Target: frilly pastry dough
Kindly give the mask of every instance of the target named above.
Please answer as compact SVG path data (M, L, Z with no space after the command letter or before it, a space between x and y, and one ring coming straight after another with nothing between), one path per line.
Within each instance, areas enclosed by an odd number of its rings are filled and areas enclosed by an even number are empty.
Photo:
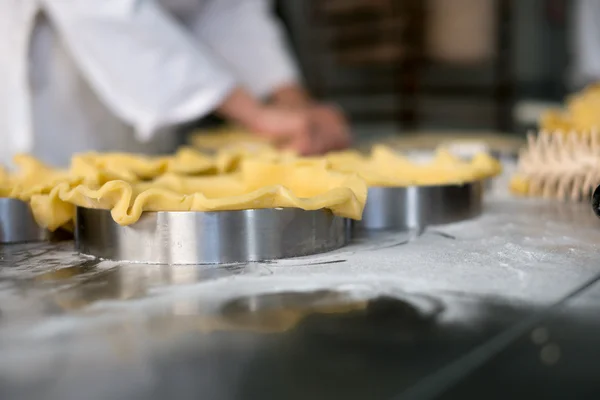
M541 130L565 134L571 132L576 132L580 134L585 134L591 131L600 129L600 99L600 82L587 87L586 89L568 98L566 102L566 106L564 110L551 110L542 115L539 126Z
M277 148L276 144L249 132L241 129L228 127L230 128L225 128L196 133L191 137L190 142L192 146L202 151L206 151L216 153L217 161L219 165L225 164L229 166L228 172L236 169L241 159L246 158L258 158L262 160L266 159L271 161L284 160L288 161L298 157L296 152L289 150L282 150Z
M406 150L432 150L438 148L452 148L464 145L469 147L478 145L482 145L491 150L504 153L516 153L526 143L523 139L510 134L482 131L466 133L459 130L436 130L429 132L425 131L411 132L405 132L401 135L395 135L380 139L379 144L387 145L395 149Z
M249 149L242 147L234 148L230 148L222 149L215 154L215 161L219 171L230 172L234 172L238 170L242 161L246 159L251 159L276 163L281 162L288 162L297 161L299 158L293 152L287 151L279 151L270 147L266 147L254 149Z
M22 155L14 158L19 170L12 175L0 170L0 194L30 202L34 215L40 226L53 230L71 223L76 206L111 210L114 221L125 226L136 222L143 211L216 211L284 207L312 210L327 208L337 215L355 219L361 218L367 195L367 186L399 186L456 184L487 178L499 174L501 167L497 161L485 154L479 154L468 163L441 149L429 164L417 164L384 146L374 146L370 157L351 151L330 154L324 157L300 158L289 152L280 152L266 145L258 148L223 148L210 156L191 148L182 148L174 156L152 157L120 153L87 153L74 156L69 170L58 170L47 166L32 157Z
M16 172L11 174L4 170L0 171L0 196L15 198L28 202L33 195L42 194L48 194L57 184L62 184L72 187L82 184L91 185L99 185L114 180L124 180L130 182L153 178L166 173L181 174L198 174L212 172L222 172L230 168L235 160L232 155L224 155L219 158L212 158L190 148L182 148L174 156L166 157L147 157L139 155L120 153L86 153L73 156L69 170L61 170L48 166L30 155L20 154L14 157L13 161L16 166Z
M135 182L140 180L151 179L166 173L173 173L187 175L191 175L220 172L226 172L230 167L231 157L224 157L220 159L211 157L191 148L184 147L178 150L174 156L152 157L123 153L86 153L74 155L71 161L71 175L83 178L86 184L103 183L113 180L124 180L128 182Z
M193 135L190 140L190 144L201 151L206 151L214 154L219 171L235 172L239 167L241 160L251 158L272 162L289 161L297 159L297 154L289 150L280 150L267 140L242 129L228 127L200 132Z
M0 197L4 198L9 197L12 191L12 183L10 175L6 169L1 167L0 168Z
M306 210L329 209L336 215L360 220L367 196L367 185L357 176L328 171L324 161L306 163L300 162L272 163L244 159L239 174L210 177L185 177L169 174L150 182L129 183L122 180L112 180L99 187L81 185L73 188L68 183L59 183L49 194L32 196L31 202L33 213L39 224L51 230L57 229L72 219L75 206L110 210L115 221L123 226L137 222L143 211L217 211L283 207L300 208Z
M5 170L2 179L2 187L1 191L4 197L16 198L25 201L29 201L31 197L37 194L46 194L50 192L53 187L60 183L64 183L70 185L78 185L82 180L73 176L67 171L53 168L28 155L21 154L14 157L13 161L17 168L16 173L8 174Z
M351 151L331 154L325 157L333 170L349 173L356 173L366 181L369 186L379 186L392 187L459 184L488 178L501 173L501 166L499 162L485 153L478 153L469 163L454 156L449 152L442 149L438 151L433 161L426 164L418 164L400 155L387 146L374 146L370 156L364 156L357 152Z
M235 148L236 149L245 149L250 151L254 151L272 147L268 140L241 129L229 127L202 132L198 132L191 137L190 144L195 147L204 150L210 150L214 151L218 150Z

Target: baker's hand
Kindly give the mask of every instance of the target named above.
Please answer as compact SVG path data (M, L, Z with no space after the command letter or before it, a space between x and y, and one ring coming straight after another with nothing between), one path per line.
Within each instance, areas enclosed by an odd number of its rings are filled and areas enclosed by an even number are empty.
M266 138L280 148L289 149L304 155L322 154L328 151L341 149L349 146L350 138L348 128L342 113L334 107L315 104L305 104L297 106L283 105L263 105L257 102L243 89L234 90L217 110L220 114L236 123L242 127L258 135Z
M281 108L274 106L268 106L258 113L256 120L251 129L259 135L266 137L278 147L295 151L302 155L316 155L347 148L351 142L349 129L343 114L334 107L323 105L315 105L304 108Z
M309 107L307 111L309 115L309 118L313 133L314 146L318 148L320 153L331 151L344 149L350 146L351 142L351 136L349 127L344 115L338 107L322 104L317 104Z
M243 88L236 88L230 92L216 110L218 114L242 128L247 130L267 139L278 147L291 149L303 155L318 153L320 149L312 138L310 116L305 108L292 108L273 105L264 105L258 101Z
M323 153L334 150L339 150L348 147L351 143L351 139L350 130L346 119L341 109L334 106L316 102L310 96L301 86L295 83L291 83L282 86L275 90L271 99L273 104L290 109L301 110L305 110L308 114L311 129L312 151L315 153Z
M257 112L252 120L248 124L247 128L257 135L265 138L279 148L292 150L302 155L308 155L320 153L320 143L314 139L313 129L309 113L306 110L282 108L274 106L265 106Z

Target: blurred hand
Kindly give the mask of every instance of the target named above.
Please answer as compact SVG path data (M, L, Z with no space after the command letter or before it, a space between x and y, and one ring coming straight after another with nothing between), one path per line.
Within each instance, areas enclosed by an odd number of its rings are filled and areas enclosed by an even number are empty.
M242 89L237 89L226 99L217 111L225 117L233 121L242 127L267 139L280 148L292 150L302 155L322 154L332 150L338 150L348 147L351 141L348 126L342 113L336 108L332 106L303 102L295 104L285 104L263 105L257 102L246 92Z
M295 151L302 155L307 155L314 154L319 152L319 148L313 138L311 123L308 113L304 110L300 110L281 108L274 106L265 106L255 114L254 118L249 122L247 128L258 135L267 139L279 148L288 149Z
M308 93L299 85L294 83L279 87L272 96L272 104L294 110L305 110L308 116L311 132L311 154L316 154L325 153L329 151L343 149L347 147L351 144L351 139L350 130L346 119L342 111L335 106L318 103L311 99Z
M308 109L309 118L313 132L313 139L315 142L315 147L318 147L320 153L331 151L344 149L351 145L351 136L349 127L344 115L337 107L321 104L316 104Z
M351 139L348 126L342 113L334 107L323 105L316 105L305 108L281 108L274 106L265 107L258 115L250 129L256 133L269 139L278 147L295 151L302 155L316 155L347 148L351 144Z

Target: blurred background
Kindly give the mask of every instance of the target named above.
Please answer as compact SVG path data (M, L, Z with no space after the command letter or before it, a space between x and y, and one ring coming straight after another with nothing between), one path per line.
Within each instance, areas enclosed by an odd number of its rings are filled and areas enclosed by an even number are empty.
M277 0L277 10L292 38L292 44L302 67L308 87L320 98L337 102L348 112L358 134L381 135L418 130L474 130L518 135L535 125L540 111L550 106L559 106L567 92L579 89L570 84L570 40L572 27L573 1L563 0L310 0L299 1Z

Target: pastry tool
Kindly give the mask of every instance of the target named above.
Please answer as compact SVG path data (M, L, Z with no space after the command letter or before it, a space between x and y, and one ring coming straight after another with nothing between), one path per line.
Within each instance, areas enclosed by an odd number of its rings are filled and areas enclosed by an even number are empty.
M349 222L344 218L335 216L328 210L307 211L295 208L275 209L255 209L236 211L202 212L145 212L137 223L127 226L118 225L107 210L91 209L78 207L76 218L76 248L81 253L105 259L156 264L213 264L261 261L315 254L333 250L345 245L349 239Z
M484 186L483 180L477 182L455 185L427 186L395 187L373 187L369 188L367 201L362 220L354 225L356 229L381 230L394 230L421 229L429 225L436 225L450 223L472 218L481 214Z
M50 232L44 229L39 227L34 219L30 208L27 203L17 199L7 198L0 198L0 243L4 244L13 243L42 241L50 238Z
M511 189L514 193L523 195L574 201L589 200L593 190L600 184L600 132L582 133L575 132L567 134L556 132L543 131L538 134L528 134L528 147L522 151L519 158L516 174L511 181Z
M593 210L596 216L600 218L600 186L598 186L595 190L592 197L592 204Z

